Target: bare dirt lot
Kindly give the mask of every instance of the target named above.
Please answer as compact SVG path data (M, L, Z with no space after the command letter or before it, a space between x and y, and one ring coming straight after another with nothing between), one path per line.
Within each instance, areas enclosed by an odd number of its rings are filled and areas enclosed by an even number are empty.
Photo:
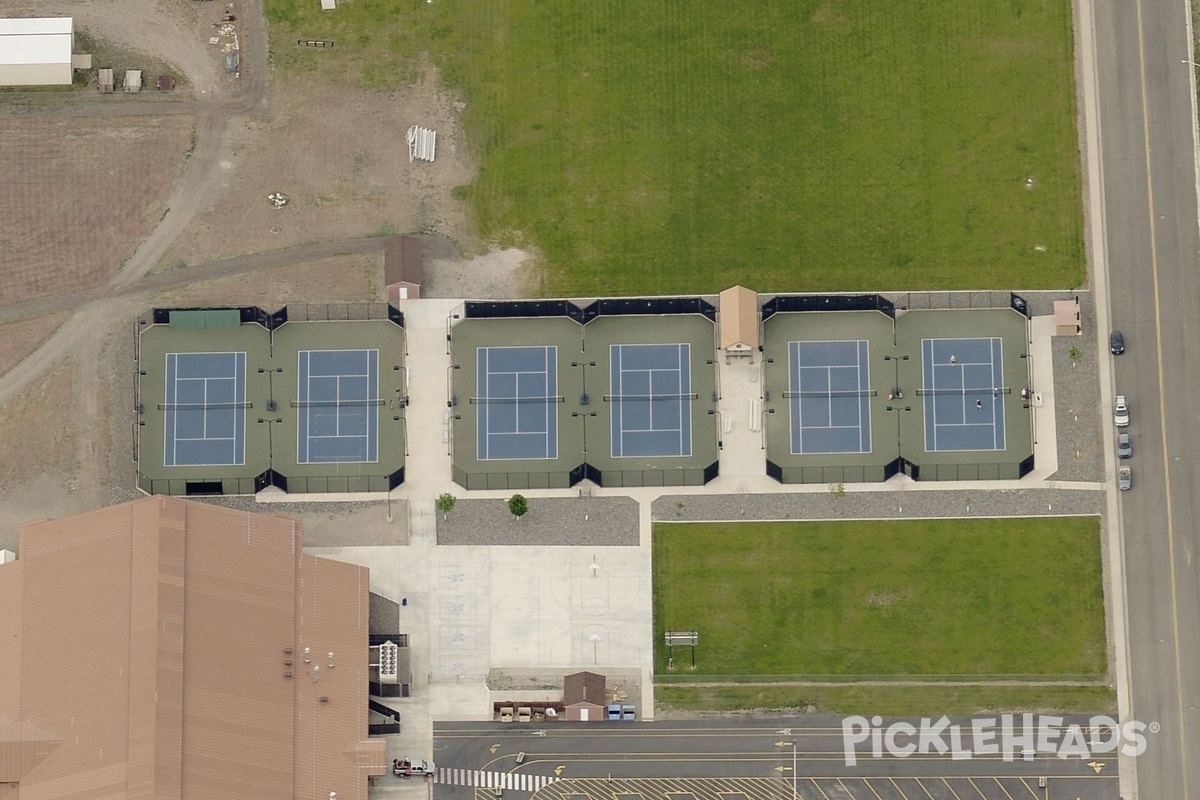
M99 287L106 283L160 219L172 183L180 171L191 139L191 120L188 116L63 118L48 116L22 117L0 116L0 138L11 157L0 160L0 220L0 303L7 304L64 291Z
M69 315L68 313L60 313L0 326L0 374L6 372L37 348Z
M242 276L193 284L183 288L154 295L151 299L152 304L160 306L215 305L254 305L273 310L289 303L322 303L379 301L383 298L379 258L367 255L347 255L318 261L273 269Z
M458 137L453 98L438 91L434 72L429 69L422 80L404 92L393 95L283 77L272 84L271 119L248 132L234 157L219 166L232 175L232 188L192 222L167 254L166 265L199 263L214 258L285 247L311 241L352 238L372 234L419 232L444 234L470 253L480 248L471 235L464 204L451 196L452 187L470 182L475 169ZM436 163L409 163L405 131L416 122L439 130ZM266 197L280 191L290 199L287 206L277 210Z
M0 407L0 440L6 443L0 463L0 495L5 499L0 505L0 548L16 550L17 524L31 519L44 518L86 509L93 498L90 493L78 492L78 473L74 441L76 417L71 412L77 381L75 363L68 361L58 363L25 393Z

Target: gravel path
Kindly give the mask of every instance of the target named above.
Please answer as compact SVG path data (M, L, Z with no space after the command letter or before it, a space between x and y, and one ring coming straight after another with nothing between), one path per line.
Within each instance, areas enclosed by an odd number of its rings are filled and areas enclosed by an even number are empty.
M1094 336L1086 334L1095 315L1091 293L1081 292L1079 296L1085 335L1074 337L1055 337L1052 341L1055 407L1059 469L1051 479L1067 481L1104 481L1104 442L1101 429L1098 359L1109 357L1107 352L1099 348ZM1071 347L1078 347L1080 358L1074 363L1069 355Z
M662 496L653 502L652 512L655 521L745 521L760 520L949 518L972 517L1008 517L1054 515L1099 515L1103 501L1103 491L1049 489L991 490L986 483L981 483L979 490L919 490L900 492L848 492L836 500L831 492L786 494Z
M635 546L639 544L639 514L637 502L630 497L579 497L575 498L530 498L528 514L518 520L511 515L504 499L459 499L451 513L437 519L437 544L442 545L537 545Z

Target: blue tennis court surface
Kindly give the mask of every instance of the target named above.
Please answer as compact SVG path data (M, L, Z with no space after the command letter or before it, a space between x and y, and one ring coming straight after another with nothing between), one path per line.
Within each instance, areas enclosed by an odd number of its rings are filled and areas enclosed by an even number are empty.
M164 466L236 466L245 464L246 376L246 354L242 352L215 353L166 353L165 401L159 408L164 411Z
M695 395L691 393L690 345L686 343L670 344L610 344L610 393L604 399L610 403L612 457L686 457L692 454L691 408Z
M959 339L923 339L922 346L924 390L917 392L924 395L925 447L929 452L962 451L996 451L1005 449L1005 395L1012 393L1004 384L1002 357L1003 341L999 338L963 338Z
M876 393L870 388L869 343L865 340L837 341L789 341L789 387L785 395L789 400L791 440L791 454L871 453L871 433L870 398Z
M558 406L564 399L557 395L557 346L518 346L514 347L477 347L477 395L469 401L476 406L477 460L557 459Z
M370 463L378 461L379 410L383 403L378 394L378 349L351 349L347 350L302 350L298 352L297 397L297 463Z

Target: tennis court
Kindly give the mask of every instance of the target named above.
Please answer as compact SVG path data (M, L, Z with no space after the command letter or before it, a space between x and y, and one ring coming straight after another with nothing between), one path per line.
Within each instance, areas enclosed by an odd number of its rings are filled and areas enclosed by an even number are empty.
M1012 390L1004 384L1003 355L1003 339L996 337L984 338L927 338L922 340L923 388L917 393L924 396L925 448L931 452L964 451L999 451L1005 449L1005 398Z
M785 395L789 405L792 454L871 453L871 397L876 393L870 388L869 343L865 340L836 340L832 341L792 341L788 342L789 376L788 389Z
M610 394L603 399L610 404L612 458L649 457L686 457L692 454L692 403L698 396L691 391L690 343L661 343L657 344L610 344Z
M375 349L347 349L343 350L298 350L297 400L291 404L298 409L297 430L297 463L372 463L378 461L380 408L384 403L379 397L379 351Z
M557 395L557 346L476 347L476 396L469 401L477 407L477 457L478 461L529 459L556 459L558 452L558 411L564 398Z
M164 402L158 406L164 413L164 466L237 466L245 463L246 385L246 352L166 353Z

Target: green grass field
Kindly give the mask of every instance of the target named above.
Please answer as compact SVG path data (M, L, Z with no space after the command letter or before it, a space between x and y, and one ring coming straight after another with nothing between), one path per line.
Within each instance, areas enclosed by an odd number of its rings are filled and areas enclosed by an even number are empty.
M700 632L696 671L699 675L906 676L1102 677L1107 668L1098 521L1093 518L792 523L670 524L655 526L653 547L656 673L667 673L664 629L695 629ZM689 674L689 651L676 649L677 675Z
M323 14L315 0L267 0L275 66L348 78L366 86L394 89L412 79L419 56L427 52L466 101L465 126L481 170L467 195L483 237L537 245L545 254L544 294L709 293L741 281L761 291L950 288L1076 287L1084 281L1080 187L1072 65L1071 4L1029 0L989 3L931 0L881 4L867 0L762 0L744 6L700 0L683 7L662 0L579 4L570 0L481 0L471 3L350 0ZM336 52L303 52L293 44L296 37L337 39Z

